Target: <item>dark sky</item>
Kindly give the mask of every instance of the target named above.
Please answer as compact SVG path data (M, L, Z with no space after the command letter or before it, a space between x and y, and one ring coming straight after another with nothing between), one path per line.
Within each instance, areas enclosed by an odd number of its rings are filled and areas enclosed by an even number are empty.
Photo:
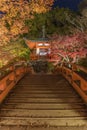
M57 6L61 7L70 8L72 10L77 11L78 9L78 7L79 3L83 0L55 0L55 1L54 5Z

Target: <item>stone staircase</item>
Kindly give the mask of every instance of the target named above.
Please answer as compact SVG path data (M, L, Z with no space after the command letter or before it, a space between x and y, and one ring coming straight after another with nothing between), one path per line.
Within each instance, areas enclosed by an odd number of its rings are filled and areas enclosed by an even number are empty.
M72 87L60 74L56 75L48 74L36 74L32 75L28 74L23 78L19 82L7 97L1 106L0 111L0 130L48 130L83 130L81 129L86 130L87 128L87 108L82 100Z

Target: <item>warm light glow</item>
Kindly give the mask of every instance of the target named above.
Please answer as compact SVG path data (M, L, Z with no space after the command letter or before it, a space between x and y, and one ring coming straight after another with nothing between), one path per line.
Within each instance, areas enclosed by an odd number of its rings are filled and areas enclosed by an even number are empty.
M39 43L38 46L43 46L43 43Z

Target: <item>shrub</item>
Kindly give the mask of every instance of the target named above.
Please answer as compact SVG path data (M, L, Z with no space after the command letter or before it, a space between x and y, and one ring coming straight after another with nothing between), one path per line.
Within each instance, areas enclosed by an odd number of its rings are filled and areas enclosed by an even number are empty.
M87 67L87 57L83 58L81 58L78 62L78 64L82 66Z

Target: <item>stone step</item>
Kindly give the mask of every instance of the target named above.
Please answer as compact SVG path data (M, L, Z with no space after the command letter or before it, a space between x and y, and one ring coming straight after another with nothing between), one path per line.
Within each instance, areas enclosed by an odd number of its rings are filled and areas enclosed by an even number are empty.
M29 117L27 118L23 117L25 118L19 117L2 117L2 121L1 119L0 123L3 127L4 125L7 126L5 125L10 126L28 126L28 128L33 127L31 128L37 127L37 128L41 127L42 128L44 127L44 130L45 130L45 128L49 128L52 127L54 128L51 130L55 130L53 129L59 127L61 128L60 130L65 127L66 129L66 127L71 128L72 126L73 130L74 130L74 127L77 127L77 130L78 130L80 129L78 128L82 128L79 130L82 130L84 129L85 130L87 129L87 125L86 121L87 123L87 118L79 117L74 117L72 120L72 117L68 118L67 117L65 118L29 118ZM63 130L65 130L64 128ZM69 130L71 130L70 128ZM84 128L85 126L85 129Z
M25 110L21 109L12 109L14 110L10 109L12 110L8 109L4 109L6 110L3 109L1 110L0 111L0 116L3 117L4 115L4 117L8 116L9 117L14 117L12 116L16 117L14 116L19 117L29 117L33 118L31 117L35 118L33 117L39 118L37 117L44 118L59 118L64 117L62 118L67 117L73 117L71 118L76 117L81 117L79 116L87 117L87 110L85 109L81 109L83 110L78 109L78 111L71 109L73 110L48 110L50 109L42 110L38 109L40 110L27 110L23 109Z
M72 110L76 109L77 111L77 109L84 110L85 109L85 105L81 103L73 103L75 104L69 103L71 104L63 103L59 103L61 104L57 103L53 104L54 103L30 103L26 104L28 103L22 103L24 104L20 103L16 104L18 103L10 104L12 103L6 103L8 104L4 104L3 107L4 111L6 109L22 109L37 110L45 110L43 109L47 110L45 109L49 110L47 109L52 110L67 110L74 109Z
M48 97L44 98L37 98L33 97L29 98L24 97L26 98L22 97L24 98L18 98L14 97L16 98L11 99L13 98L6 98L8 99L4 101L6 102L10 102L13 103L11 102L18 103L34 103L32 102L37 103L82 103L82 99L74 97L75 98L46 98Z

